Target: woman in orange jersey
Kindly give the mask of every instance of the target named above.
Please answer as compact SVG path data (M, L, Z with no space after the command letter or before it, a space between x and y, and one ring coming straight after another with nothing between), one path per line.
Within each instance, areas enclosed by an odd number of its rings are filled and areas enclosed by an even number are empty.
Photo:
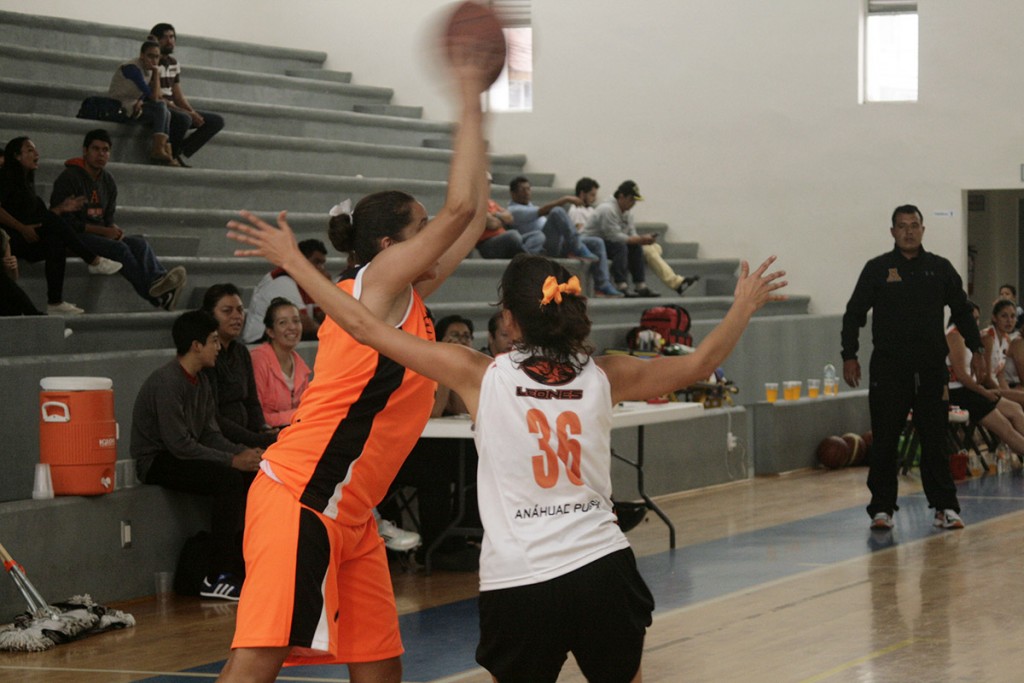
M398 681L401 676L401 641L385 551L372 514L429 418L436 383L361 344L331 321L321 326L313 379L288 427L265 453L260 472L251 489L247 508L245 541L246 577L241 596L232 650L220 681L273 681L284 663L348 664L352 682ZM363 197L349 214L339 206L332 213L332 240L354 254L353 262L361 265L345 273L336 287L362 302L386 326L432 342L435 333L422 299L439 287L474 246L483 228L488 191L480 93L487 89L490 63L470 44L449 53L460 109L445 204L431 221L424 206L403 191L385 191Z
M299 252L286 222L279 217L280 231L248 214L252 227L234 223L234 238L258 248L238 255L262 255L286 269L338 324L363 343L425 375L442 381L461 396L475 422L474 438L480 459L477 481L480 512L485 532L480 562L480 639L476 659L500 683L553 683L570 651L588 680L612 683L640 683L643 641L652 617L653 599L637 569L630 547L611 510L610 433L614 404L662 395L710 375L732 350L753 313L768 301L782 299L775 292L785 285L781 271L766 273L774 258L767 259L752 275L743 261L732 308L692 355L642 360L624 355L593 357L587 341L591 325L577 279L555 262L538 256L516 255L503 276L500 288L502 315L516 341L513 350L494 358L459 344L432 344L392 329L353 299L326 285Z

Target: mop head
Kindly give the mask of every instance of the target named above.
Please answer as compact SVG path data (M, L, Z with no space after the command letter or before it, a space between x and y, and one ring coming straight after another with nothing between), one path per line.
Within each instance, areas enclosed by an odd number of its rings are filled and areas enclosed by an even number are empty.
M73 640L109 630L127 628L136 625L133 615L96 604L89 595L72 596L67 601L53 604L51 611L39 610L33 613L26 612L17 616L11 624L0 626L0 651L42 651Z

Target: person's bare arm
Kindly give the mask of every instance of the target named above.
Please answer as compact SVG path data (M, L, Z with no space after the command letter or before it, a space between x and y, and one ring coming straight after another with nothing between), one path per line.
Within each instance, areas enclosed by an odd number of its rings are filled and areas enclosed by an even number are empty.
M571 204L579 207L583 202L579 197L572 195L565 195L545 204L538 209L538 216L546 216L553 209L558 206L565 204Z
M733 349L753 314L769 301L780 301L786 297L774 294L788 283L782 279L784 271L765 272L775 260L774 256L765 260L757 270L750 274L747 261L742 262L740 275L736 286L734 303L722 321L698 346L695 352L686 356L666 357L644 360L629 356L601 356L596 360L607 375L611 384L613 404L625 400L644 400L663 395L707 378L714 372Z
M957 380L967 389L981 395L991 402L999 400L999 395L983 385L972 375L972 370L965 359L968 354L963 336L958 331L952 330L946 334L947 345L949 352L949 361Z

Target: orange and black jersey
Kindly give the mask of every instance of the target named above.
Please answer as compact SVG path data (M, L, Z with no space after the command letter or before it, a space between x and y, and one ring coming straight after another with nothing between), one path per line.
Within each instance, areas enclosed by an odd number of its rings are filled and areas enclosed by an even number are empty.
M319 329L319 345L311 383L303 396L291 426L285 429L264 456L265 471L292 491L296 498L303 504L345 524L360 524L372 514L372 508L380 501L428 421L437 384L356 341L329 318ZM433 342L434 330L425 305L413 289L405 318L398 327L408 333ZM338 287L360 298L363 268L340 282Z

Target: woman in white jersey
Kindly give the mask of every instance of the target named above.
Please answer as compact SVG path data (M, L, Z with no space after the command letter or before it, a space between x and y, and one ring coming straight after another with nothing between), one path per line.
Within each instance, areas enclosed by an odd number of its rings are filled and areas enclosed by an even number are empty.
M781 271L765 273L775 257L767 259L752 275L744 261L730 311L692 355L641 360L627 356L592 357L587 341L591 325L577 279L556 263L540 256L516 255L505 272L500 285L502 316L516 340L514 350L494 358L460 345L427 343L388 326L306 266L282 214L278 230L247 213L251 226L231 222L233 238L258 248L238 251L237 255L260 255L285 268L340 326L358 340L410 369L443 382L462 397L475 423L475 442L479 452L478 495L485 533L481 557L480 638L476 659L501 683L555 681L569 651L573 653L587 680L617 683L641 681L640 661L646 628L650 625L653 599L637 570L627 539L617 526L610 498L610 434L613 405L623 400L642 400L681 388L710 375L731 351L753 313L785 286Z
M949 324L946 333L948 350L947 363L950 372L949 391L949 402L967 410L973 422L987 428L1016 453L1024 455L1024 410L1021 405L1003 396L1004 390L987 386L994 383L988 378L977 379L971 372L972 352L968 349L963 337L955 325ZM980 317L979 307L974 302L970 302L976 319Z

